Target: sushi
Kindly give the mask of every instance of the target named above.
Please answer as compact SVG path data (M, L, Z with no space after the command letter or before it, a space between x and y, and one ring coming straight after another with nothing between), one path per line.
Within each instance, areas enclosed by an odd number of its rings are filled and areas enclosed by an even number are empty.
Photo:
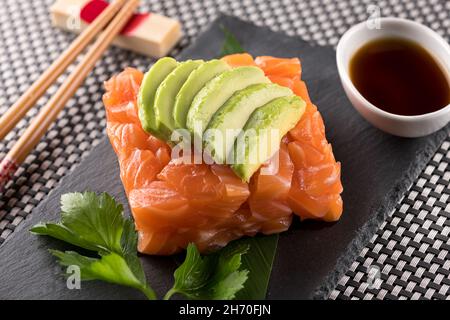
M255 57L245 53L232 55L210 62L195 60L179 63L168 59L154 75L152 79L159 77L160 84L146 80L151 70L145 75L136 69L128 68L105 83L106 92L103 97L107 118L107 134L118 159L121 179L126 193L139 236L138 249L141 253L156 255L170 255L181 251L190 243L195 243L200 252L212 252L243 236L280 233L288 229L295 215L302 219L314 219L326 221L338 221L343 211L341 175L341 164L335 160L332 149L325 136L325 127L318 109L311 101L305 84L301 79L301 65L299 59L278 58L267 56ZM248 121L241 121L245 128L263 119L272 121L278 115L263 118L266 110L285 110L281 113L291 112L289 117L279 120L286 130L277 142L276 154L271 150L261 164L251 166L222 163L217 157L220 152L211 154L213 161L189 162L183 161L186 157L173 157L173 145L167 138L173 128L186 126L189 130L189 123L196 117L208 126L213 123L226 104L230 109L240 101L230 101L237 95L251 86L263 86L266 94L283 95L281 88L268 91L269 86L289 88L289 95L278 97L268 102L260 97L260 102L250 114ZM233 69L248 73L247 82L228 81L237 87L232 91L218 86L227 81L219 78L233 77ZM205 87L214 88L221 97L205 104ZM165 107L159 111L158 106L169 103L176 106L177 112L172 120ZM182 83L166 81L177 70ZM192 81L192 87L186 88L183 84L188 83L195 71L197 81ZM148 100L154 106L154 110L141 109ZM230 149L237 150L236 143L224 149L226 156ZM143 98L141 92L145 89L154 92ZM188 130L194 136L201 135L204 131ZM203 110L201 114L192 110L194 105ZM200 69L208 62L213 67ZM182 89L186 92L181 98L179 93ZM230 91L231 97L225 95L226 90Z

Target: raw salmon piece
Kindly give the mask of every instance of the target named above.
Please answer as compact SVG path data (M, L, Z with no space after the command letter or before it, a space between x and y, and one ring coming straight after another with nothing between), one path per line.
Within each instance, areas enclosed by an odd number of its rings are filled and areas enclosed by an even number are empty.
M126 149L147 149L150 147L149 138L148 134L144 132L144 131L140 125L133 123L108 122L107 127L107 133L110 138L113 147L116 153L119 153Z
M305 111L302 117L295 127L289 131L289 135L292 139L301 143L302 144L307 144L316 147L319 152L328 145L325 135L325 127L322 118L315 105L308 103L306 106Z
M293 87L291 88L295 94L299 96L308 104L312 103L311 102L307 88L305 82L300 80L299 78L295 77L293 80Z
M340 178L341 168L340 163L336 162L333 154L331 145L326 141L324 123L316 107L312 104L308 103L304 114L295 128L290 131L288 135L291 141L288 146L290 156L294 164L294 171L291 188L288 200L289 204L293 211L303 219L321 219L327 221L334 221L338 220L343 211L342 200L340 194L343 190Z
M221 165L193 164L186 164L180 163L176 160L172 160L161 172L158 176L160 180L164 181L175 189L182 195L187 198L192 210L198 215L212 217L218 221L222 219L231 217L247 199L249 195L248 185L240 180L229 167Z
M277 75L268 75L267 77L269 78L272 83L275 83L282 86L290 88L292 91L294 87L294 82L291 78Z
M301 64L299 58L279 58L268 56L260 56L255 59L255 64L261 68L265 73L267 75L277 76L291 78L297 77L300 78L301 76Z
M163 167L153 152L146 150L135 149L120 162L121 172L121 179L124 185L125 190L130 190L149 187L149 185L156 177Z
M181 251L182 247L182 243L173 241L174 235L173 229L165 229L155 230L149 229L139 231L138 236L138 251L142 253L157 253L161 255L171 255Z
M137 112L136 96L137 96L143 77L143 73L133 68L126 68L124 71L105 82L105 86L106 92L103 96L103 101L106 107L107 116L107 120L113 122L115 121L124 123L133 122L140 125L140 123Z
M150 183L148 187L144 188L132 189L129 193L129 203L134 216L137 230L154 230L163 228L188 227L194 227L197 223L197 218L190 214L191 210L188 199L172 188L167 182L155 180ZM203 219L203 223L199 223L201 226L207 219Z
M202 252L208 252L223 246L230 241L247 234L255 235L256 231L252 225L250 232L242 227L249 217L242 214L239 208L247 200L249 193L247 184L243 182L227 167L219 165L193 164L180 164L173 160L158 175L159 180L152 182L149 188L133 190L129 196L129 200L136 222L143 243L150 243L139 247L141 252L155 254L167 254L173 250L178 251L186 247L189 242L195 242ZM170 241L161 236L161 242L168 241L174 243L169 249L160 249L153 251L157 246L154 230L164 229L168 232L172 227ZM151 241L147 238L151 235Z
M305 83L301 79L301 64L299 58L277 58L269 56L264 56L258 57L254 60L252 56L247 53L242 54L234 54L223 57L222 60L226 61L231 67L244 66L249 66L256 65L261 68L272 82L292 89L295 94L303 98L307 102L311 102L308 93Z
M294 166L290 158L286 138L281 143L280 151L271 158L268 163L255 173L250 182L250 195L248 203L254 219L263 223L261 231L266 234L276 233L287 230L290 224L285 222L292 219L283 220L285 216L291 218L292 214L292 210L289 205L287 200L291 184ZM283 221L281 225L277 222L281 219ZM269 219L272 223L266 223Z
M289 229L290 226L292 222L293 216L292 214L288 215L287 215L275 218L276 219L267 220L261 223L260 228L260 232L266 235L274 234L283 232Z
M246 53L238 53L240 54L236 54L228 55L222 58L222 60L228 63L231 67L248 66L254 66L255 62L253 58L250 54Z
M260 56L255 59L247 53L243 53L241 54L234 54L223 57L222 60L223 60L233 67L244 66L253 66L255 65L259 67L264 71L266 75L282 77L288 78L301 77L301 66L299 58L277 58L269 56Z
M294 93L302 98L305 102L310 103L311 103L305 82L300 80L296 77L292 78L276 75L268 75L268 77L271 81L272 82L291 89Z
M167 146L158 140L156 141L147 135L141 127L134 123L128 123L108 122L107 127L107 131L112 146L118 156L121 170L121 178L126 191L131 189L145 187L156 178L156 176L170 160L170 154Z

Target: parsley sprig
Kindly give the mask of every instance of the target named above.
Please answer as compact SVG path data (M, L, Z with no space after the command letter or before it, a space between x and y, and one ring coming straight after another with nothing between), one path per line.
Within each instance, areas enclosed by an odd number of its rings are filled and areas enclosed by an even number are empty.
M103 193L98 196L92 192L64 194L61 198L61 221L57 223L36 224L31 230L35 234L50 236L88 250L97 252L99 258L93 258L85 256L73 251L50 250L62 266L76 265L80 268L81 280L101 280L138 289L144 293L148 299L156 299L156 294L147 283L136 249L137 241L137 236L132 220L124 218L122 205L118 204L109 194Z
M56 223L41 223L34 226L30 231L36 234L49 236L64 241L73 245L97 253L97 258L86 256L74 251L49 250L63 267L75 265L80 268L81 280L100 280L134 288L139 290L149 299L157 299L156 294L147 282L141 263L137 254L137 235L132 220L123 216L123 207L105 192L98 196L92 192L64 194L61 198L61 221ZM165 296L168 300L173 294L178 293L190 299L233 299L238 291L242 289L247 278L248 270L239 270L241 266L241 257L249 250L247 245L232 245L221 250L216 253L202 257L194 244L189 244L185 260L174 273L175 283Z
M194 244L189 244L185 260L183 264L174 272L175 284L167 293L163 299L168 300L174 293L179 293L191 299L229 300L234 298L237 292L243 288L248 276L248 270L239 270L241 266L241 258L250 248L246 245L230 245L216 253L202 257Z

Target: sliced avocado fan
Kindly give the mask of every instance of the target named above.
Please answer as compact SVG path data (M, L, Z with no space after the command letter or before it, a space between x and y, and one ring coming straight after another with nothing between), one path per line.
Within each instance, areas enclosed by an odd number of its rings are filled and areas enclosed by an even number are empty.
M208 82L196 95L188 112L186 125L189 130L193 133L195 137L202 139L204 130L205 131L210 120L214 114L235 92L243 89L253 84L264 83L270 83L269 79L265 77L263 72L260 68L251 66L244 66L235 68L229 71L224 72Z
M178 66L178 62L174 59L169 57L165 57L158 60L144 76L138 95L138 109L139 117L143 130L161 139L166 138L159 132L155 116L154 107L155 95L159 86L167 76L171 72Z
M180 128L189 130L195 137L203 140L205 151L210 154L216 163L230 164L233 171L247 183L255 172L278 151L282 137L298 123L305 109L305 102L294 94L290 89L270 82L261 69L253 66L247 66L232 68L222 60L212 60L205 63L201 60L189 60L179 63L172 58L159 59L144 76L138 95L139 118L145 131L169 143L174 130Z
M266 104L272 100L281 97L294 95L289 88L272 83L264 83L249 86L242 90L236 92L213 116L209 123L204 135L204 142L206 150L211 151L211 155L216 162L220 164L226 163L227 157L230 153L234 145L234 141L241 131L252 113L258 108Z
M160 84L156 92L154 105L155 117L159 131L166 137L166 141L169 141L172 132L175 128L175 122L173 118L173 110L176 96L191 73L203 63L203 60L188 60L181 63L167 75L165 79Z
M221 60L213 59L201 65L191 73L181 88L176 97L173 112L173 116L176 128L186 128L186 120L189 109L195 96L205 85L205 84L218 75L232 68L225 62Z
M276 98L275 99L254 111L245 125L243 130L236 140L234 148L234 163L231 167L235 173L245 181L248 182L252 176L259 168L264 163L272 157L279 149L281 140L284 135L298 123L305 109L306 103L300 98L296 96Z

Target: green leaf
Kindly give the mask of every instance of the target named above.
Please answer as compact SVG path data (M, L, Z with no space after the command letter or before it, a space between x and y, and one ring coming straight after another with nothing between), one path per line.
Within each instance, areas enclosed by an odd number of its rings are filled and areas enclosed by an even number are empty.
M146 279L145 274L142 267L141 262L137 254L137 243L138 239L133 222L129 219L127 219L124 224L121 242L123 252L123 256L128 265L130 269L136 277L141 283L146 283Z
M239 42L233 34L227 29L222 25L221 24L221 29L223 32L225 36L225 38L220 55L220 57L221 57L232 54L238 53L242 53L245 51L244 50Z
M179 293L191 299L202 299L225 300L233 299L238 291L242 289L248 277L248 270L239 270L241 266L241 258L248 251L248 246L244 245L236 245L231 248L227 247L213 254L201 257L195 245L189 244L187 251L185 260L174 273L175 283L171 290L166 294L165 299L169 299L174 293Z
M102 249L94 245L81 238L66 227L59 223L40 223L33 226L30 230L31 232L38 235L44 235L52 237L82 248L93 251L96 251Z
M93 192L86 192L82 193L72 193L64 194L61 198L61 207L62 211L61 216L62 224L87 242L105 250L111 252L121 253L121 236L125 220L122 214L123 208L121 204L117 204L110 195L103 193L98 196Z
M68 251L64 252L56 250L50 250L51 253L58 258L60 264L66 267L75 265L80 268L80 272L81 280L100 280L111 283L132 287L142 291L145 294L151 299L156 299L156 296L152 289L147 286L146 283L138 279L130 268L126 260L121 256L115 253L104 255L99 259L86 257L72 251Z
M66 267L73 266L77 266L80 268L80 272L81 280L87 281L96 279L96 277L90 269L90 265L99 260L99 259L83 256L75 252L71 251L67 251L63 252L64 251L54 250L50 249L49 252L53 255L58 258L59 265Z
M103 193L98 196L92 192L71 193L61 196L61 222L40 224L35 225L30 231L36 234L50 236L88 250L97 252L100 258L93 258L84 256L72 251L51 251L59 260L60 264L64 266L75 265L79 267L82 272L82 280L101 280L131 287L141 290L149 299L155 299L156 297L152 289L148 286L142 266L137 254L137 235L132 220L123 218L123 207L114 200L110 195Z
M268 285L277 248L279 236L277 235L265 236L258 236L251 238L246 238L238 240L231 244L246 245L250 247L247 254L243 256L241 268L249 270L249 276L244 288L238 292L236 299L255 300L265 299L266 297Z

